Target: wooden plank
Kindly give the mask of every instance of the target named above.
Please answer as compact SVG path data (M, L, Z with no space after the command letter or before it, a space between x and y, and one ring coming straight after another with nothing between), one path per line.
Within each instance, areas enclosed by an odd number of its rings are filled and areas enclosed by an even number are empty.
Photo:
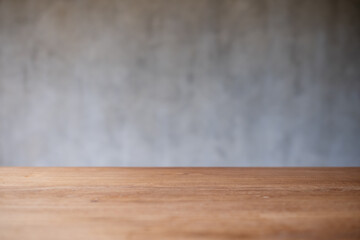
M360 168L12 168L2 167L0 171L0 240L21 239L139 239L360 239Z

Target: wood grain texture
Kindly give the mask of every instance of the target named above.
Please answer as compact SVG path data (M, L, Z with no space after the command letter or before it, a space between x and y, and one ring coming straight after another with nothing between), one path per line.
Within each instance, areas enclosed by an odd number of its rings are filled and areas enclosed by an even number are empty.
M360 239L360 168L12 168L2 167L0 171L0 240L25 239L167 239Z

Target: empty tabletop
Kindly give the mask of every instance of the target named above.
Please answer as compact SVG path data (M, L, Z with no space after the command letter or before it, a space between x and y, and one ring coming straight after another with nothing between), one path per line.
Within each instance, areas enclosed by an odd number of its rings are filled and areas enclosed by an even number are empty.
M86 240L97 239L360 239L360 168L33 168L1 167L0 172L0 240L25 239L82 239Z

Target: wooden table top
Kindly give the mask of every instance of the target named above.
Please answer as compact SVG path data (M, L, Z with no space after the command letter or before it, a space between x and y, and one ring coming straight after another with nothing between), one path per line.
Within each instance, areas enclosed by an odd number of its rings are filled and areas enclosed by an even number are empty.
M14 168L2 167L0 171L0 240L52 239L169 239L343 239L360 239L360 168Z

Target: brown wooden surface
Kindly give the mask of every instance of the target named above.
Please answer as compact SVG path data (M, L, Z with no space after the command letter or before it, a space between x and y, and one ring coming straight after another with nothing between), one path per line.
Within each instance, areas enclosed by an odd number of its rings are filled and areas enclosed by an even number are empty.
M17 239L148 239L360 239L360 168L0 168L0 240Z

